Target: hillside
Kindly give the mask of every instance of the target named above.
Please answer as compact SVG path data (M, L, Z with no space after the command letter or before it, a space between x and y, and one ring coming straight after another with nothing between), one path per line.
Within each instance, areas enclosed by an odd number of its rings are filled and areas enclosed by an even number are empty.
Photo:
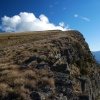
M92 53L94 56L97 62L100 64L100 51L92 51Z
M99 80L100 74L99 76L100 71L99 66L96 62L90 51L86 42L82 34L78 31L72 30L74 31L68 31L52 30L54 31L30 32L18 33L0 34L0 99L3 100L95 100L99 99L100 79Z

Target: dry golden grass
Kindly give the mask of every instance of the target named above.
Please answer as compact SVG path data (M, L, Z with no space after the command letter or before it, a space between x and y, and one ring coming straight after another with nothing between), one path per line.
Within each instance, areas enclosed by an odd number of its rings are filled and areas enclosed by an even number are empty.
M39 76L33 71L31 70L27 70L23 73L24 75L24 77L30 79L30 80L33 79L37 80Z
M29 90L25 88L22 86L14 88L11 92L10 90L8 97L12 99L20 100L24 100L28 97L26 96L29 95Z
M3 98L8 95L9 91L12 91L12 87L11 89L8 84L4 83L0 83L0 96L1 98L0 99Z
M45 31L31 32L16 33L4 34L0 34L0 49L3 49L1 48L17 45L18 46L22 44L31 43L38 40L39 41L44 42L42 41L46 42L47 42L47 40L56 39L54 38L59 39L59 37L71 36L75 33L79 33L76 31L77 32L72 31L68 31L64 32L57 30L53 31L55 30L51 31ZM44 40L46 39L46 41Z
M0 34L0 48L8 46L12 46L17 44L17 45L25 43L28 43L32 41L38 40L45 37L49 37L47 36L50 35L56 34L56 31L54 31L54 33L46 31L42 32L24 32L20 34L21 33L17 34L19 33L16 33L12 34L14 33L8 34Z
M38 72L38 74L42 77L46 77L44 76L49 77L53 77L54 76L53 72L52 72L48 69L40 69Z
M74 91L76 96L80 96L78 95L82 94L82 91L79 85L80 84L75 83L73 86Z
M6 64L0 64L0 68L1 72L3 70L13 70L11 69L15 70L19 68L19 66L17 65L11 65L4 63Z
M21 77L22 75L22 73L18 72L20 71L14 70L12 71L11 69L7 75L9 77Z
M51 87L55 87L55 82L54 78L49 78L49 86Z
M9 70L4 70L0 72L0 76L4 76L8 74L9 72Z
M21 76L23 75L16 70L6 70L2 72L0 72L1 76L0 78L0 82L5 82L11 86L12 87L16 86L14 84L14 80L17 78L23 77Z
M14 86L23 86L25 82L26 79L22 78L15 78L17 79L13 80Z
M25 88L27 88L32 91L36 89L37 89L38 86L36 86L36 82L37 81L33 80L26 79L24 84Z
M8 86L8 85L4 83L0 83L0 93L1 93L6 90L6 89Z
M79 68L74 65L72 65L72 69L71 72L74 77L77 76L81 75L80 74L80 72Z

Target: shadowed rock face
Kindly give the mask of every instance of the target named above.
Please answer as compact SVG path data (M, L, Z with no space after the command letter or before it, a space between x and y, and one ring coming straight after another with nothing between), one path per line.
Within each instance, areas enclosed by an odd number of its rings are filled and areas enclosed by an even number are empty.
M87 95L81 95L80 97L79 95L79 100L89 100L89 96Z
M1 58L6 57L10 55L9 60L4 59L6 60L4 61L10 64L8 65L15 64L19 66L19 67L15 69L13 69L19 71L17 72L23 73L23 76L19 76L19 78L29 79L27 80L29 84L32 80L32 84L27 85L24 81L24 83L18 83L18 85L14 85L15 83L11 84L10 85L9 80L4 80L3 72L1 71L4 69L1 69L0 75L2 75L2 78L0 78L0 82L8 82L5 84L8 84L10 88L14 91L13 89L19 88L20 86L19 84L22 84L22 85L26 90L21 90L24 95L22 98L22 94L18 92L19 93L15 98L13 97L9 97L9 93L3 97L0 94L0 99L4 100L8 100L20 98L20 100L96 100L99 95L100 81L100 77L99 73L100 69L98 64L96 62L89 49L88 45L85 41L84 37L83 36L80 32L76 31L62 31L56 30L56 31L34 32L32 35L32 31L27 37L26 33L23 33L24 35L19 36L18 41L19 45L15 44L16 42L13 38L15 38L16 34L9 41L13 41L12 43L5 46L1 46L5 48L0 50L1 60L0 64L4 63L2 59ZM26 75L25 73L28 71L31 71ZM14 81L16 77L14 77L13 80ZM12 52L13 56L11 56ZM34 86L32 85L34 82ZM24 92L27 90L28 92ZM20 38L22 37L25 39ZM21 40L19 38L23 39L22 40ZM11 71L13 71L13 70L12 68ZM9 55L7 53L8 51ZM10 94L11 95L12 91Z

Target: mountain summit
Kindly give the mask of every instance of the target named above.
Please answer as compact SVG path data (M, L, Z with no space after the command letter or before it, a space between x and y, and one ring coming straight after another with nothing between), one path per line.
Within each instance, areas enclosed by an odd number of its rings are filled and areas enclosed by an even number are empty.
M18 33L2 34L0 36L0 99L3 100L13 100L11 99L20 100L95 100L99 100L100 78L100 67L96 62L82 34L78 31L72 30L74 31L64 31L55 30L51 31L29 32Z

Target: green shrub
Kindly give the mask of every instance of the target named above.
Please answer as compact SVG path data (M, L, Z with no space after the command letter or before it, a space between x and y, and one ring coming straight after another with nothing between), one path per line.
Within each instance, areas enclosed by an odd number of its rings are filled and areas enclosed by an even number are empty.
M81 74L84 75L88 75L89 73L89 71L85 68L81 68L80 71Z
M75 48L79 50L83 49L82 48L82 47L77 41L74 45L74 49Z
M76 61L76 65L79 67L81 67L82 63L82 60L80 59Z

